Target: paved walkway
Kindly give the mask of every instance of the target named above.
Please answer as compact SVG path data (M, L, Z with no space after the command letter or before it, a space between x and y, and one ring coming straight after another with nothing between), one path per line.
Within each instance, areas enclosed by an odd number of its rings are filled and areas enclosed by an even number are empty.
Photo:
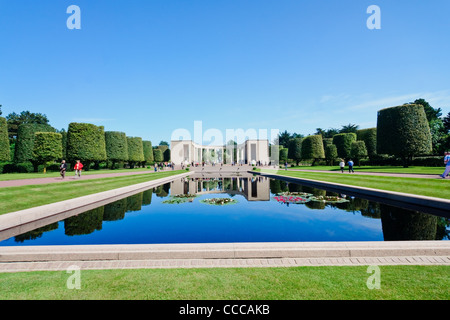
M377 242L272 243L236 243L214 244L171 244L137 245L65 246L21 247L0 247L0 272L38 271L49 270L66 270L72 265L84 270L91 269L124 269L147 268L208 268L219 267L223 268L260 267L330 266L395 265L450 265L450 241L397 241L389 242L381 241Z
M382 176L397 177L418 178L439 179L443 179L438 175L440 174L423 174L401 173L395 173L375 172L368 172L358 171L356 168L355 172L351 173L348 172L348 169L344 171L344 173L340 171L336 171L316 170L312 170L305 169L307 170L297 169L288 169L288 171L314 172L322 173L346 174L357 175L361 175Z
M10 187L28 185L32 185L54 183L79 180L81 178L76 178L73 172L68 172L65 179L58 177L43 178L23 179L3 181L0 181L0 187ZM191 171L198 173L208 173L212 174L217 173L245 172L252 169L252 166L245 165L241 166L222 166L217 165L215 166L209 166L193 168ZM373 175L380 176L403 177L420 178L441 179L439 175L419 174L395 173L365 172L356 171L351 174L359 175ZM122 176L135 175L140 174L153 173L155 170L144 170L142 171L135 171L115 173L109 173L87 174L82 175L81 179L84 180ZM343 173L339 171L308 170L296 169L288 169L289 171L315 172L340 174L350 174L347 170ZM268 169L273 169L273 167L265 167ZM170 171L170 168L162 171ZM179 166L174 169L180 170ZM284 171L282 168L280 171Z
M4 181L0 181L0 187L9 187L29 185L33 185L55 183L80 180L88 180L93 179L114 177L121 176L125 176L143 174L154 173L154 170L143 170L141 171L135 171L115 173L109 173L87 174L82 174L81 178L75 177L73 172L69 172L64 180L60 177L39 178L27 179L21 179ZM162 171L171 171L169 169Z

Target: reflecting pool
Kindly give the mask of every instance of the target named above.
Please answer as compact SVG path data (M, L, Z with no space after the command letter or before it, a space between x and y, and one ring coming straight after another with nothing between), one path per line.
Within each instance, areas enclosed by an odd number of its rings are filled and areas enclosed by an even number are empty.
M103 206L38 227L25 233L6 236L0 232L0 246L39 245L120 244L189 243L265 242L358 241L431 240L449 240L449 219L416 211L404 209L332 192L259 176L237 177L223 178L182 178L160 186L116 201Z

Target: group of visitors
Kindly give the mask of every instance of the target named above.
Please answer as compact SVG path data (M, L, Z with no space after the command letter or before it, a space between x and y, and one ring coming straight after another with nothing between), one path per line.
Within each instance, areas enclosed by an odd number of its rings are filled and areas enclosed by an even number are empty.
M347 162L348 166L348 169L349 173L354 173L354 168L353 170L354 163L351 159ZM340 165L341 172L343 173L345 169L345 163L344 159L341 159L340 162L339 167Z
M75 173L75 177L81 177L81 173L82 171L83 165L80 160L77 160L75 165L74 167ZM67 165L65 160L62 160L61 164L60 165L60 174L63 180L65 177L65 176L67 169Z

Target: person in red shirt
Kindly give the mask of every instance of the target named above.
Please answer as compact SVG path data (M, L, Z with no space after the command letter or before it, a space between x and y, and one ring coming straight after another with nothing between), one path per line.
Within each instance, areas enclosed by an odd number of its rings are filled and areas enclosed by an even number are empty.
M74 167L75 171L75 176L81 177L81 173L83 166L83 164L79 161L81 160L77 160L77 161Z

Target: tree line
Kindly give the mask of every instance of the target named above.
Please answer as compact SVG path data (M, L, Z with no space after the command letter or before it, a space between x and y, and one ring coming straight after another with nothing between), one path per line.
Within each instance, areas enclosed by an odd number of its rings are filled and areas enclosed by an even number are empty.
M340 158L347 160L352 159L358 163L362 159L367 158L374 164L386 164L383 159L400 158L404 166L408 166L414 156L435 155L442 155L443 151L450 149L450 113L443 117L441 108L432 108L424 99L418 99L400 106L379 110L377 114L377 127L360 130L358 125L352 124L345 125L340 129L331 128L326 130L317 127L315 134L305 136L295 133L291 134L286 131L279 134L276 149L270 148L271 152L279 152L279 158L282 163L291 161L297 164L304 160L312 160L313 165L320 160L332 166L334 161ZM104 127L86 123L70 123L67 131L53 128L45 114L24 111L19 114L11 113L5 118L0 117L0 161L6 162L17 171L26 164L31 164L34 171L63 159L73 164L77 160L82 160L88 169L92 163L97 169L102 162L112 169L125 164L131 167L170 161L170 150L167 142L161 141L159 146L153 147L151 142L140 137L129 137L124 132L104 131ZM6 171L0 168L0 172Z
M11 113L6 118L0 117L0 161L6 162L2 167L9 166L8 172L18 171L23 172L37 171L42 166L45 173L46 167L64 159L69 163L73 164L78 160L82 161L88 171L92 164L97 169L102 162L106 167L115 168L125 164L132 168L149 164L164 162L170 160L170 151L167 142L161 141L159 146L153 147L151 141L144 140L140 137L129 137L124 132L112 131L105 131L103 126L98 126L87 123L70 123L67 130L58 130L52 127L45 115L25 111L19 114ZM4 168L0 172L4 172Z
M359 163L360 159L368 158L371 164L385 164L392 163L392 159L399 159L405 168L411 164L413 157L418 156L442 155L444 151L450 149L450 112L443 118L441 109L431 107L429 103L423 99L418 99L413 102L407 103L403 105L379 110L377 114L377 126L373 128L359 129L359 125L351 124L345 125L340 129L332 128L325 130L317 127L315 134L305 136L295 133L291 134L285 131L278 135L279 155L280 162L293 162L297 165L303 160L312 160L313 165L319 160L325 160L326 164L331 165L340 158L346 160L352 159ZM435 163L441 164L440 159L435 159Z

